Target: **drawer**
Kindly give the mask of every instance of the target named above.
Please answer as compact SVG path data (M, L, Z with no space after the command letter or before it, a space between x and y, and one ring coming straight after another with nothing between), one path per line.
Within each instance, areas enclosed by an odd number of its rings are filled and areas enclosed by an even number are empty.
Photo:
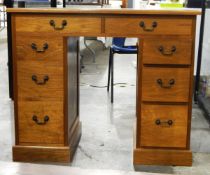
M64 124L63 103L61 102L50 102L52 103L44 102L36 102L32 101L34 102L19 102L18 105L18 124L19 142L21 143L25 143L56 144L63 144L64 142Z
M39 100L46 101L62 101L64 98L64 80L63 67L55 66L49 66L44 64L32 62L22 61L18 61L17 64L17 82L18 100L31 100L29 101L35 100L35 101Z
M156 105L142 104L141 121L141 127L140 145L146 147L169 147L186 148L187 142L187 132L188 106L186 105Z
M31 37L23 36L19 36L19 34L16 38L16 59L19 61L37 61L46 64L46 63L51 64L58 66L63 66L63 51L64 47L63 46L64 42L62 37L39 37L29 36Z
M93 17L85 16L81 17L77 16L57 15L28 15L27 16L23 15L16 15L15 18L16 32L34 32L32 33L39 32L44 32L48 34L57 34L55 33L62 34L60 33L66 34L64 33L76 34L79 32L80 34L85 33L83 34L87 33L100 34L101 32L101 18L99 17Z
M192 35L192 28L193 22L192 18L188 18L168 17L138 17L134 16L132 17L115 17L106 18L105 21L105 32L108 34L116 34L117 36L126 35L131 35L131 36L139 34L140 35L146 35L146 34L150 35L154 34L169 35Z
M192 39L183 39L167 37L163 38L164 37L157 38L147 39L146 38L143 42L143 64L176 64L189 65L191 64L192 44Z
M190 78L190 68L169 68L147 67L143 67L142 76L142 100L145 101L149 101L170 102L188 102L189 98Z

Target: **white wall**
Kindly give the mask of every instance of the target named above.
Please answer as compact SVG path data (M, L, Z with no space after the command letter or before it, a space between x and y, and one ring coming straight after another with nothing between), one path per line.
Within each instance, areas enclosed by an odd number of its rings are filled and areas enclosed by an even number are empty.
M204 28L203 45L202 56L201 71L201 75L210 75L210 9L206 9L205 24ZM195 61L194 74L196 73L197 59L198 46L199 42L199 38L200 26L201 17L200 14L197 18L196 32L196 36L195 53Z
M206 9L205 23L204 30L203 46L202 55L202 60L201 71L201 75L210 75L210 9Z

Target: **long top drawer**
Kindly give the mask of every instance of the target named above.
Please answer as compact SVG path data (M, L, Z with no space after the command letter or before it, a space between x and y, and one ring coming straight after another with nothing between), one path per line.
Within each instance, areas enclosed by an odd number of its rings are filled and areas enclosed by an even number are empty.
M108 34L115 34L120 35L118 34L137 35L148 35L146 34L153 35L192 35L192 32L193 20L194 19L185 17L186 18L174 17L166 17L162 16L158 17L148 16L143 17L139 16L140 17L136 16L137 17L114 17L106 18L105 21L105 32Z
M100 34L101 32L101 18L99 17L85 16L82 17L78 16L56 15L44 15L46 16L40 15L26 15L28 16L20 15L16 15L15 18L16 32L31 32L29 33L41 32L51 34L61 34L65 34L69 33L76 34L78 33L83 34L87 33Z

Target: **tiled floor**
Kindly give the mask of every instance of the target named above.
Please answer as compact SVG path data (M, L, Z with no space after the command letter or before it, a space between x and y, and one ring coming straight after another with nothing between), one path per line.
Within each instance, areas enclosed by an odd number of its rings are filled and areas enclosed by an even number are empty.
M203 116L202 111L195 105L193 105L192 125L191 136L191 147L193 151L193 167L184 167L168 166L164 167L158 166L139 166L133 167L132 161L133 125L135 118L135 90L136 74L135 63L136 55L116 55L115 60L115 83L126 83L124 84L117 84L114 89L114 104L111 105L109 95L105 88L107 81L108 50L103 50L101 43L93 42L90 46L96 50L96 63L92 62L91 54L86 50L83 51L85 68L81 73L80 82L80 108L80 115L82 123L82 137L74 159L71 164L64 165L69 166L92 169L113 169L117 170L154 172L178 174L190 174L201 175L210 174L210 130L209 125ZM13 103L8 97L7 55L7 46L5 42L1 42L0 45L0 131L1 135L0 140L0 161L12 161L11 150L14 138L13 113ZM136 42L132 39L129 39L128 42ZM90 86L95 85L99 87Z

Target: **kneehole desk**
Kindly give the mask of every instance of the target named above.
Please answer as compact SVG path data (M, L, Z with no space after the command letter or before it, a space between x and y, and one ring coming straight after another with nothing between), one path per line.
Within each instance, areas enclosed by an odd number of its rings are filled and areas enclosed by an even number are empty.
M12 20L13 69L15 121L15 144L13 148L13 161L66 162L71 161L81 136L81 123L79 119L79 79L78 36L132 37L140 38L138 45L136 102L136 120L134 131L133 163L145 165L185 165L190 166L192 162L192 153L190 149L190 139L191 121L194 54L195 35L196 15L200 14L200 11L187 9L171 10L144 10L122 9L29 9L11 8L6 11L11 14Z

